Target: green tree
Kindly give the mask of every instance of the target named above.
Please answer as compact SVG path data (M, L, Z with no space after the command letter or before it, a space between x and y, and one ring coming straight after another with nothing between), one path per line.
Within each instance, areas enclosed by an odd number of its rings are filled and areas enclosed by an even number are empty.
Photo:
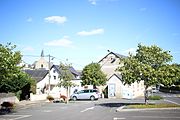
M121 60L121 64L123 64L123 66L118 68L118 71L120 71L122 75L122 78L124 82L124 84L129 84L129 85L135 82L135 81L139 82L143 80L144 81L145 91L145 103L147 104L147 88L153 85L160 84L171 85L176 81L179 76L178 75L179 69L173 65L167 64L172 60L172 56L171 56L169 51L165 51L162 49L154 45L152 46L144 46L140 44L139 44L135 55L131 55L130 53L129 57L123 58Z
M159 74L158 73L159 82L165 86L169 87L173 85L178 84L180 81L180 69L179 65L175 64L170 65L168 64L166 65L164 65L159 68L158 72Z
M94 87L102 85L105 85L107 80L106 77L106 76L101 70L101 68L99 64L97 63L92 63L84 67L83 71L82 72L82 78L81 76L82 81L82 85L93 85Z
M29 84L33 84L33 81L28 75L21 71L21 69L22 67L17 66L21 61L21 57L20 51L15 51L13 50L17 47L15 45L11 45L11 43L8 43L8 44L4 46L1 43L0 46L0 72L1 70L0 79L0 92L7 92L5 93L11 92L15 93L21 90L25 85Z
M70 70L69 67L70 69L70 65L65 65L61 63L60 65L60 69L61 73L60 71L60 77L59 75L60 81L59 86L62 86L66 89L67 93L66 91L67 95L67 101L66 101L68 104L69 96L69 92L70 94L69 88L73 86L76 86L74 85L76 84L72 83L73 75Z

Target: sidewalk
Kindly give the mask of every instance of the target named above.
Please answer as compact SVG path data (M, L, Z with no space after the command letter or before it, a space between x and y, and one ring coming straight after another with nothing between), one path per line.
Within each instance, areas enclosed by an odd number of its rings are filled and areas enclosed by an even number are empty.
M29 107L36 105L42 105L48 102L47 101L47 100L36 101L22 100L24 101L20 101L14 105L16 106L15 109L21 109Z
M178 109L179 111L180 108L176 107L164 108L147 108L135 109L136 108L132 109L134 108L129 109L131 108L125 109L123 109L124 107L125 106L121 107L117 109L116 108L116 112L130 111L138 111L151 110L177 110Z
M116 109L117 112L126 111L133 111L148 110L155 110L170 109L176 109L174 110L179 109L180 109L180 108L175 107L165 108L138 108L140 109L132 108L124 108L127 106L125 105L123 106L122 106ZM145 102L144 103L144 98L137 98L135 99L130 99L132 100L125 99L121 99L121 101L119 102L123 103L128 104L126 105L131 104L144 104ZM160 103L164 104L163 103L167 104L165 103L169 104L169 102L163 99L161 100L148 100L148 104L162 104Z

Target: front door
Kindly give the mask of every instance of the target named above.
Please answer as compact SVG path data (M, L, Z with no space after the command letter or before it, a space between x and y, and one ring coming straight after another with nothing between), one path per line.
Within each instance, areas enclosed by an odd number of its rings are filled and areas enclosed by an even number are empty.
M108 89L109 89L108 92L108 96L111 97L115 97L115 84L109 84Z

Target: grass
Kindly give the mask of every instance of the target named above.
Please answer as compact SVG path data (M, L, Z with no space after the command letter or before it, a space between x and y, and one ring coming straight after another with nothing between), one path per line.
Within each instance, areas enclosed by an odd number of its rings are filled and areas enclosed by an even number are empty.
M163 97L156 95L151 95L153 96L149 96L148 99L149 100L159 100L163 99Z
M138 105L129 105L125 107L125 109L128 108L126 109L133 108L133 109L138 108L138 109L141 108L169 108L176 107L180 108L180 105L172 104L150 104L146 105L144 104L140 104Z

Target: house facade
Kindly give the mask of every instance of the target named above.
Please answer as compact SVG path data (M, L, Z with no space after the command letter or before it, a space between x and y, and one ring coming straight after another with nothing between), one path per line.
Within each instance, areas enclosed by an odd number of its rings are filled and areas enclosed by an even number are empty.
M123 83L122 78L120 74L116 73L114 74L109 78L107 83L108 91L108 98L121 98L132 99L143 95L144 93L144 83L143 81L139 82L140 83L134 82L133 84L129 85L126 84L125 86Z
M59 97L61 93L62 94L66 95L66 89L62 87L59 87L59 81L60 83L59 77L61 74L61 70L59 66L60 65L54 65L45 59L44 52L42 49L41 55L39 60L35 62L34 63L31 68L23 69L23 71L31 76L36 82L36 95L44 95L43 98L45 95L45 99L47 94L54 95L52 96ZM70 67L69 70L73 75L73 77L72 82L78 85L76 87L72 87L71 90L73 93L73 90L78 89L80 89L81 85L80 74L72 67Z
M133 83L130 85L124 85L123 82L120 72L115 70L119 67L123 65L121 64L120 63L120 58L122 58L127 57L113 52L109 52L109 54L108 54L98 62L100 64L101 68L101 69L107 76L107 84L104 88L104 90L106 90L108 92L107 95L108 98L121 98L132 99L137 97L140 96L144 95L144 82L142 81L138 83L137 82Z
M53 65L50 70L50 78L49 75L49 70L41 69L36 69L32 70L28 69L24 71L31 76L36 82L36 94L46 94L50 92L50 93L53 92L54 92L54 90L57 86L58 82L59 84L59 78L58 80L59 74L59 70L54 66L56 65ZM50 90L49 88L50 86Z

